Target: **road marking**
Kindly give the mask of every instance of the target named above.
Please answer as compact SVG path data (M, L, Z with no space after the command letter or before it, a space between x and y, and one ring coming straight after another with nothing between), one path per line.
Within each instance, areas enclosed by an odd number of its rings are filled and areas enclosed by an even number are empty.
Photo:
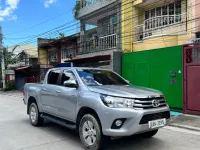
M181 128L169 126L165 126L167 127L164 127L164 129L170 130L178 132L187 133L189 134L200 135L200 132L199 131L195 131Z

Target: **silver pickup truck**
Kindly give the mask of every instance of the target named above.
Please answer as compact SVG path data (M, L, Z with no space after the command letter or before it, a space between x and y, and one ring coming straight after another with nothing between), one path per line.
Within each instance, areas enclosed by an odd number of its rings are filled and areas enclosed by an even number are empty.
M163 127L169 124L170 118L170 114L169 107L166 102L165 98L161 92L151 89L132 85L127 81L117 74L109 70L89 68L70 68L55 68L48 71L44 80L43 84L26 84L24 88L24 102L27 106L27 114L29 114L30 121L33 126L41 126L45 118L68 128L76 130L79 133L81 141L85 149L96 150L103 146L103 142L107 141L108 137L119 137L130 136L135 134L139 134L147 138L154 136L157 132L159 128Z

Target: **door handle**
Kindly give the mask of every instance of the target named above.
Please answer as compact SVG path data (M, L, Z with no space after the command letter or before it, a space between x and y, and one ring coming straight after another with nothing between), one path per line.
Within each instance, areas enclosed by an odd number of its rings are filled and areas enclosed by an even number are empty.
M44 91L47 91L47 89L45 88L41 89Z
M57 93L61 93L61 91L57 90L56 91Z

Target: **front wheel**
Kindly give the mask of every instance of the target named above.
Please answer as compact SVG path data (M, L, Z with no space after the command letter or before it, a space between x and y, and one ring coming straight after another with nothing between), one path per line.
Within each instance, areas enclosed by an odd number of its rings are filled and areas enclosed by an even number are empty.
M99 150L105 144L103 144L107 139L107 137L103 136L100 125L98 121L95 116L94 116L90 114L87 114L82 117L79 127L79 134L81 141L83 145L86 150Z
M151 131L144 133L143 133L140 135L144 138L150 138L157 134L158 130L159 129Z
M29 108L29 117L30 121L33 126L39 126L43 124L44 120L44 119L40 117L40 114L37 106L36 103L32 103Z

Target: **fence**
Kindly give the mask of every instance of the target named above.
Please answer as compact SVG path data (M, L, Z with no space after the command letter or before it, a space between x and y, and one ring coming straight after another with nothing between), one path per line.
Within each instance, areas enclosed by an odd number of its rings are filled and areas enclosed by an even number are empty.
M109 35L101 37L94 38L91 40L84 42L83 43L82 45L81 43L81 48L79 50L79 54L78 52L79 56L81 54L91 53L93 52L107 50L117 48L117 36L116 34L112 34L110 35Z
M134 26L134 42L143 40L143 38L151 36L154 34L154 31L159 30L157 29L167 28L167 29L168 33L173 33L174 31L173 26L176 25L181 25L182 23L186 23L186 13L183 13L179 15L166 15L153 17L144 21L144 24ZM167 27L172 27L169 29ZM170 29L171 29L173 30L170 31Z

